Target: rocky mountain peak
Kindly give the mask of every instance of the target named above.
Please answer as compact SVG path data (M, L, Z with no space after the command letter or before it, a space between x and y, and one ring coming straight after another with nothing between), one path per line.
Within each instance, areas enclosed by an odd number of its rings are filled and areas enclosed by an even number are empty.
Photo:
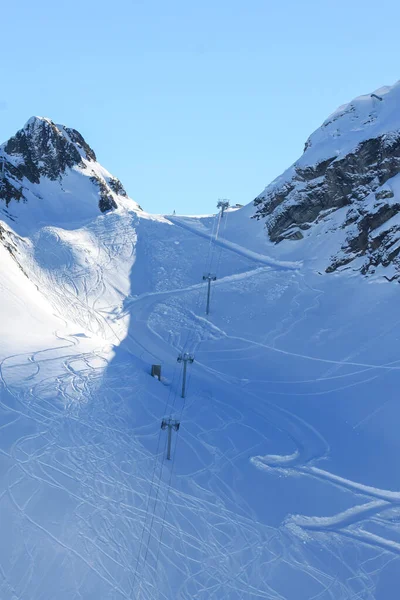
M128 197L121 182L97 163L96 154L78 131L63 125L56 124L49 118L35 116L30 118L22 129L0 147L0 209L2 200L7 206L12 202L36 202L40 199L43 212L47 198L52 197L53 206L49 207L53 212L57 198L57 212L63 204L67 210L65 216L70 211L75 200L87 208L93 197L98 199L98 208L102 213L117 208L119 199Z
M341 270L357 270L368 276L377 272L389 279L400 279L400 82L393 86L382 88L373 93L362 96L339 108L307 140L304 152L298 161L263 191L254 201L256 209L254 218L263 219L271 241L277 244L300 244L303 251L323 232L326 240L325 246L327 253L324 266L326 272Z
M67 167L71 168L76 165L86 167L82 159L89 161L96 160L95 154L79 132L53 123L50 119L41 117L32 117L16 135L9 139L3 147L4 153L18 160L21 173L32 183L39 183L41 175L53 181L60 177L65 171Z

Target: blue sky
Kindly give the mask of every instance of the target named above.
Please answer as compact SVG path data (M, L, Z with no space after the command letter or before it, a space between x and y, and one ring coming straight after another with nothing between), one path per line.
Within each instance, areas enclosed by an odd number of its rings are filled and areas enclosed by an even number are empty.
M247 204L302 153L306 138L338 105L400 79L398 32L400 5L395 0L326 2L313 0L296 1L240 0L132 0L55 2L51 0L20 0L1 4L0 35L2 49L0 103L0 136L3 142L33 115L45 116L79 130L95 150L101 163L122 180L129 194L149 212L203 213L213 211L219 196Z

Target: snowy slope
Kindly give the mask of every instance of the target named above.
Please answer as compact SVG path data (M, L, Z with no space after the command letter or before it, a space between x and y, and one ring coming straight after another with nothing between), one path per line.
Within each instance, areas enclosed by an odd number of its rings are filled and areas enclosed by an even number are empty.
M119 323L116 315L129 291L129 272L133 261L136 238L134 222L141 207L128 197L120 181L114 177L96 161L96 155L78 131L56 124L49 119L33 116L14 137L0 147L2 174L0 181L0 213L3 219L3 231L6 238L12 239L11 255L19 267L46 297L56 311L90 332L115 342L125 327ZM111 326L111 320L116 321L116 327Z
M0 543L0 598L40 600L158 599L241 600L263 599L290 600L389 600L398 596L400 539L400 494L398 418L397 286L377 279L320 272L327 235L315 236L312 247L306 239L275 244L265 236L263 222L250 219L254 206L227 212L223 218L148 215L126 197L113 196L118 207L101 214L96 197L86 190L87 167L68 167L60 183L42 175L34 193L70 181L75 207L81 197L83 209L69 221L64 213L62 191L53 213L37 210L31 196L24 203L11 200L7 209L17 220L3 218L0 240L1 356L0 420L2 537ZM166 461L166 433L159 428L163 417L180 419L180 430L173 438L173 461ZM182 368L176 359L181 351L193 352L185 401L181 398ZM218 277L212 288L210 316L205 315L206 288L201 275L210 272ZM149 375L153 363L162 364L161 383Z

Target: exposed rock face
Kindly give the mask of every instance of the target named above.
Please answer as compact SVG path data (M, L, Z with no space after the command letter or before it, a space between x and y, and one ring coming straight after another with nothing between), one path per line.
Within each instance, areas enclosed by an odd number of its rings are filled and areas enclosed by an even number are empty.
M95 187L94 191L98 198L98 207L101 212L105 212L118 208L117 197L127 198L127 193L119 180L106 172L97 162L95 153L78 131L61 125L57 125L49 119L40 117L32 117L22 129L0 147L0 200L8 206L12 201L21 202L28 202L28 197L32 194L38 198L42 197L40 186L45 179L59 184L59 192L64 193L63 178L74 168L87 175ZM67 203L71 197L70 190L66 198Z
M346 230L346 238L334 256L328 257L326 271L331 272L351 263L358 257L357 267L365 274L373 273L378 265L386 266L393 264L400 270L400 262L397 258L400 251L400 225L396 221L396 216L400 211L400 186L396 176L400 173L400 115L393 121L389 120L395 101L400 99L400 89L398 85L385 91L377 109L377 96L362 97L342 108L307 140L304 156L254 200L256 211L253 218L266 220L266 228L271 240L277 243L287 240L301 240L306 229L311 236L315 226L338 209L348 207L341 221L334 226Z
M110 191L105 181L96 175L91 177L91 181L96 184L99 190L99 207L101 212L106 212L113 209L117 209L117 205L114 199L110 193Z
M4 151L11 157L16 157L21 160L18 168L19 176L24 176L32 183L39 183L41 176L54 180L64 174L67 167L71 168L76 165L85 166L82 157L88 160L95 160L95 155L79 133L74 130L57 127L51 120L34 117L28 121L25 127L21 130L5 144ZM77 148L82 148L82 155ZM68 137L65 132L69 133Z
M109 186L112 190L115 193L122 196L127 197L127 194L120 180L114 177L110 177L112 178L109 178L108 183Z
M88 160L96 161L97 159L95 153L87 143L79 132L74 129L69 128L65 128L65 130L68 134L72 142L79 148L86 158Z

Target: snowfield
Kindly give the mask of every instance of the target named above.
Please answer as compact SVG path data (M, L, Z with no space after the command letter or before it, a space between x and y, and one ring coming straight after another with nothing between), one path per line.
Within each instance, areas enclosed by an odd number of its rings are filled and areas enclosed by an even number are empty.
M29 280L6 250L1 248L2 345L1 350L1 489L0 598L35 600L162 599L238 600L256 598L305 600L394 599L399 578L400 525L400 476L396 461L399 450L397 389L400 373L397 318L398 287L344 275L321 275L307 264L307 256L284 262L260 234L261 225L235 210L220 218L155 217L124 207L69 229L45 225L19 241L18 258ZM173 438L173 461L166 461L166 433L159 428L163 416L180 419L181 428ZM194 352L195 362L190 366L186 401L180 397L181 368L176 359L180 351ZM206 284L201 281L205 272L216 272L218 280L212 285L211 314L205 317ZM150 377L150 366L162 364L162 382Z

